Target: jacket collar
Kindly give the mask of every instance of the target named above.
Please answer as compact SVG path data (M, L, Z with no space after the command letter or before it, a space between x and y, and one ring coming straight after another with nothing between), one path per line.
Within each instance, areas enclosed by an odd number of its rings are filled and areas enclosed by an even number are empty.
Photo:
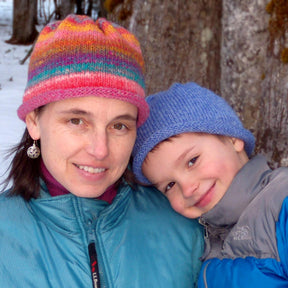
M219 227L230 226L234 225L238 220L243 211L247 206L253 199L261 190L263 186L261 185L268 180L271 170L267 164L265 157L258 155L253 158L247 162L237 174L233 180L229 188L226 192L222 199L217 203L215 207L206 213L201 216L201 220L210 225Z
M30 210L38 220L42 222L61 233L76 234L81 233L81 225L87 225L87 230L89 225L93 225L94 228L97 222L101 222L104 226L109 225L120 218L125 213L121 212L125 209L131 190L129 186L124 186L121 190L120 188L112 204L110 205L105 201L92 198L88 198L78 197L70 193L68 194L52 197L49 193L46 185L42 179L41 181L41 186L40 197L36 199L32 199L27 203ZM108 213L110 217L105 217Z

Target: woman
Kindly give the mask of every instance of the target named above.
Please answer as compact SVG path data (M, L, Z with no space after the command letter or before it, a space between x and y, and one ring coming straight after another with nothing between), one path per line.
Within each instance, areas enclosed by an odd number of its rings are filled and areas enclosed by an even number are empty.
M123 28L101 18L95 22L90 17L69 15L66 19L47 25L40 34L30 60L27 86L24 95L22 104L18 110L18 115L26 124L27 128L17 148L6 183L12 180L12 188L0 195L0 287L101 287L182 287L191 287L195 284L200 267L199 258L202 252L202 231L198 224L173 212L168 203L155 189L130 185L128 164L136 136L137 128L147 119L149 110L145 101L143 69L144 64L139 44L135 36Z

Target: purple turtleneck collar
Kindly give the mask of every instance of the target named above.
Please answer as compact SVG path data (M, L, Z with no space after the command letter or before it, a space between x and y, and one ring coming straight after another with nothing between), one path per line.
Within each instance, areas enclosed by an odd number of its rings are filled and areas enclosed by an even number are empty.
M52 197L57 196L68 194L70 193L67 189L60 184L50 173L43 162L42 160L41 162L41 170L45 184L46 184L49 192ZM117 191L114 185L111 185L101 196L97 198L97 199L105 201L111 204L117 193Z

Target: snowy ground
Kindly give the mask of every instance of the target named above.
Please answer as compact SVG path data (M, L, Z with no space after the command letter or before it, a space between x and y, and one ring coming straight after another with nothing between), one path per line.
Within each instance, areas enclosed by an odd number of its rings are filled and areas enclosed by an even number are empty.
M6 160L4 159L5 151L10 147L19 141L23 133L25 125L17 116L16 111L21 102L26 83L28 66L28 61L23 65L19 65L19 61L23 59L31 46L18 46L6 44L4 41L10 39L12 31L12 19L13 7L12 9L13 0L0 0L0 164L0 182L2 182L4 178L3 174L7 168L10 161L10 159ZM0 185L0 189L4 186Z
M20 46L7 44L5 41L10 39L12 34L13 8L13 0L0 0L0 192L4 186L1 183L7 175L6 171L11 161L11 158L6 159L7 150L20 141L26 125L17 117L17 109L21 104L24 91L26 85L29 59L22 65L18 62L26 56L31 47L32 46ZM54 4L53 0L46 0L38 9L38 22L43 24L48 15L50 15L54 9ZM38 31L42 30L43 25L39 25ZM91 16L95 18L97 14Z

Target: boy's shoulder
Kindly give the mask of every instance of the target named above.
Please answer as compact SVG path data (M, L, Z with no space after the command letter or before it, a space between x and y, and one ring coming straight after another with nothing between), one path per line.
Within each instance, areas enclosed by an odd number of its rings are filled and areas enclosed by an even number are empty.
M278 219L281 208L284 201L288 196L288 167L280 167L271 171L267 173L266 177L262 177L260 185L262 191L258 197L262 205L258 208L265 209L266 213L271 213L274 219Z

